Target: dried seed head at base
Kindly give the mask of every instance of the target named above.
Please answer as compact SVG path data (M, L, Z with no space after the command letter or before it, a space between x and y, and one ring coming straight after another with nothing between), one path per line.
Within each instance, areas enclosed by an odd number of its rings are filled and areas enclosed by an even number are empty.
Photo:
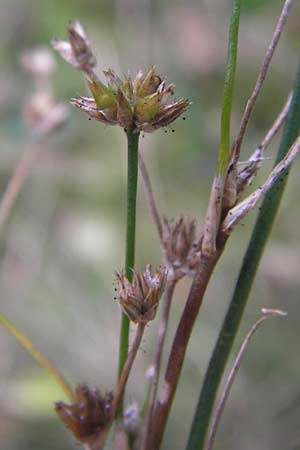
M163 219L163 226L162 237L165 257L168 268L169 276L172 274L176 278L186 275L192 275L197 267L200 253L200 243L196 238L196 224L195 220L182 216L177 219Z
M63 41L53 41L52 45L69 64L87 74L89 88L93 98L79 97L71 100L71 104L86 113L90 118L95 119L107 125L118 125L135 133L144 132L152 132L159 128L168 126L189 108L190 102L184 98L177 101L170 101L170 97L174 94L175 85L171 84L166 84L166 80L157 74L153 66L147 73L139 71L133 80L129 74L123 80L112 70L103 71L106 80L106 84L100 81L94 71L96 64L89 41L80 23L76 21L69 24L68 28L69 42Z
M110 421L110 409L113 395L109 394L102 396L97 389L91 389L87 386L82 384L77 387L75 395L75 401L71 404L66 404L62 402L57 402L55 405L55 409L59 417L65 425L73 434L77 440L84 444L87 444L91 450L98 449L99 443L103 438L103 434L106 433L106 428Z
M167 276L166 268L162 267L160 268L154 273L152 273L152 269L150 264L148 264L144 272L133 271L133 279L131 283L126 276L121 272L117 272L116 275L118 290L117 297L123 311L133 323L146 323L154 319L158 305L164 289Z

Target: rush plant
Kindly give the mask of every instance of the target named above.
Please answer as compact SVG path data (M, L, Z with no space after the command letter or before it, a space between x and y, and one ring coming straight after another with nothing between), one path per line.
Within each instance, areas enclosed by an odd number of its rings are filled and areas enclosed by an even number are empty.
M183 216L173 219L164 218L156 203L150 177L139 150L140 133L151 133L172 123L190 107L190 101L185 99L173 100L175 86L158 73L154 66L147 71L141 70L134 76L119 77L112 69L104 70L102 78L96 70L97 62L85 30L78 20L67 25L68 40L52 42L54 49L72 66L84 74L91 96L73 98L70 103L101 124L120 126L124 131L124 138L127 142L128 163L127 182L127 224L124 236L126 247L124 270L115 273L117 296L121 312L119 351L119 368L115 386L109 394L101 394L99 389L81 384L73 389L37 350L24 334L15 328L4 316L0 316L1 322L55 379L69 396L70 403L56 402L57 415L86 450L100 450L105 448L110 432L114 435L114 450L159 450L175 396L191 334L214 270L232 234L241 220L262 201L259 214L242 264L235 290L209 363L199 394L199 399L187 439L186 450L208 450L212 448L219 421L234 378L249 343L256 330L268 317L285 317L284 311L263 308L261 316L246 336L219 400L215 406L217 394L264 248L277 212L287 179L289 168L300 148L300 68L297 73L292 91L277 118L249 159L241 164L244 137L254 106L263 86L273 56L292 7L292 0L285 0L251 94L246 105L236 138L231 142L231 117L237 61L241 0L232 0L232 6L221 118L219 154L203 229L197 233L196 220ZM146 394L138 426L131 430L124 419L124 396L128 379L134 369L134 361L141 344L145 326L153 320L160 320L150 377L150 388ZM137 179L140 172L149 206L160 242L163 263L155 271L148 263L142 271L135 267L135 253ZM185 277L191 277L191 286L170 348L166 356L166 368L162 374L162 358L174 293L180 280ZM253 191L250 187L265 159L265 150L283 126L284 128L275 165L263 183ZM129 346L129 328L135 329L135 334Z

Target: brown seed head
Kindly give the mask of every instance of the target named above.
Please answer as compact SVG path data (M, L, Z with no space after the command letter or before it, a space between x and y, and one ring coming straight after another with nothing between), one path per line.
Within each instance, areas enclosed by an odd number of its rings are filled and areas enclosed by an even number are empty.
M116 274L118 289L118 299L123 312L127 315L129 319L135 323L146 323L154 319L158 305L160 299L164 289L167 275L165 268L159 268L153 275L151 265L147 265L145 270L142 274L134 270L133 281L129 282L127 278L123 273L117 272Z
M52 41L52 45L55 50L61 55L64 60L75 68L88 74L91 75L96 65L96 60L92 52L91 46L83 27L79 21L73 21L75 22L70 22L67 28L68 37L69 41L56 40Z
M110 420L110 408L112 400L111 394L109 394L104 397L95 389L91 389L84 385L79 385L76 390L75 401L69 405L62 402L56 403L55 408L58 415L67 428L69 428L77 440L85 444L89 444L91 449L97 448L98 443L102 436Z
M169 274L173 273L175 277L180 277L186 274L192 273L196 267L199 253L199 244L196 240L196 225L195 221L182 216L178 219L169 219L164 218L163 223L163 242L166 262L170 267Z

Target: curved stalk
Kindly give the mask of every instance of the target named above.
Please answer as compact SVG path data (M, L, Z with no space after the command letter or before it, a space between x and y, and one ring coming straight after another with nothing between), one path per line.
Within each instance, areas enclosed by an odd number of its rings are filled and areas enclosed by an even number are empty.
M205 450L212 450L215 439L216 433L228 398L234 381L237 374L241 365L243 358L249 346L254 335L260 326L267 320L272 317L283 317L287 316L287 313L281 310L271 309L267 309L263 308L262 311L262 316L253 324L242 343L241 347L228 376L227 380L220 399L213 416L211 425L206 445L205 446Z
M138 350L144 333L145 324L141 323L138 326L134 340L130 351L124 365L114 397L111 409L111 413L112 421L114 417L120 402L122 398L129 375Z
M137 191L138 169L138 150L139 134L134 133L130 130L127 131L128 153L127 182L127 212L126 245L125 268L125 274L129 281L132 280L135 257L135 240L136 218L136 203ZM118 371L120 379L128 354L129 330L129 320L126 315L122 313L119 348L119 366ZM120 401L119 413L121 416L123 410L122 399Z
M163 351L167 330L169 318L171 302L173 297L174 290L176 285L176 280L172 279L167 283L164 299L162 315L158 331L158 338L157 351L155 356L154 367L154 373L150 383L149 403L145 420L145 433L143 445L144 450L152 450L152 421L156 398L158 386Z
M204 444L217 391L241 320L255 277L264 248L269 235L277 212L287 179L288 169L273 185L263 202L246 252L232 298L207 369L197 406L186 450L202 450ZM300 129L300 64L299 66L294 86L292 101L275 164L282 160L297 137Z
M64 379L58 372L50 362L32 343L27 336L26 336L18 329L2 314L0 314L0 322L19 342L23 347L41 367L47 371L48 373L55 381L63 391L69 400L73 402L73 394L72 390L68 384Z
M211 276L214 268L224 249L225 242L221 242L219 246L218 252L211 257L201 254L198 270L194 277L190 290L173 342L167 365L163 384L158 395L155 411L153 417L153 448L159 450L168 418L171 408L180 376L189 340Z
M280 16L276 25L275 30L269 45L259 72L257 80L253 90L247 102L245 110L242 117L239 133L235 143L234 150L234 157L237 162L239 155L241 146L251 114L262 87L265 79L274 53L280 38L288 17L292 4L293 0L285 0Z

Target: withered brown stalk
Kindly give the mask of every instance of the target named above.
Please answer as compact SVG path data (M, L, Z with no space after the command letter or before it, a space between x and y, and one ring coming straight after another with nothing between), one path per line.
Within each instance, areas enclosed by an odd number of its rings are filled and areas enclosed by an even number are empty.
M292 94L290 93L288 97L284 106L278 115L273 124L266 134L264 138L258 148L263 151L267 148L282 126L286 119L290 108L292 98Z
M216 432L222 415L225 407L226 402L230 393L232 386L241 364L246 351L249 346L251 342L252 338L258 329L264 322L270 318L275 317L286 317L287 313L281 310L272 309L268 309L264 308L262 311L262 316L254 323L249 331L246 336L242 344L238 354L231 369L227 379L218 404L213 415L207 441L206 442L204 450L212 450L213 445L215 438Z
M194 277L186 303L173 342L164 378L163 384L159 392L152 423L152 446L148 446L145 450L159 449L168 417L176 390L182 367L187 347L195 321L202 303L204 295L215 266L224 249L225 241L218 242L218 248L216 253L210 256L202 254L200 258L199 268Z
M171 304L177 280L173 278L167 281L163 302L162 314L159 326L157 348L153 368L153 376L150 381L150 389L149 404L145 419L145 429L142 448L145 450L152 447L152 422L158 386L164 345L167 331Z
M153 221L156 226L158 234L160 239L160 243L162 244L163 232L162 224L160 216L158 210L153 192L152 186L149 174L144 161L140 153L139 152L138 164L139 162L139 167L141 174L143 180L145 193L146 195Z
M286 155L274 168L270 174L265 182L260 186L251 194L229 211L222 224L221 225L221 233L227 235L231 234L234 228L246 215L250 211L254 208L266 192L273 186L276 181L286 170L294 160L300 148L300 137L298 137L290 148Z
M287 20L292 3L293 0L286 0L283 6L280 16L278 20L271 40L265 55L263 62L259 71L258 77L256 83L252 92L247 102L241 121L240 129L237 137L234 144L233 149L234 154L233 156L236 162L238 160L242 143L246 130L248 123L256 101L258 97L262 87L268 71L273 55L282 33L284 27Z
M184 310L181 317L173 342L165 374L164 381L158 396L156 407L153 417L152 428L154 446L147 447L145 450L159 449L168 417L176 390L190 336L212 273L215 266L223 252L227 240L234 227L249 211L253 209L264 194L273 186L276 181L294 160L300 148L300 138L297 138L291 147L286 156L272 171L266 182L230 211L221 225L219 231L219 238L217 244L217 251L212 255L201 254L199 268L194 277Z
M114 396L111 408L111 418L113 419L116 413L125 388L131 370L136 356L141 343L145 328L145 323L139 323L137 327L136 333L125 363L120 377L118 383Z
M16 200L22 189L24 184L34 165L39 155L40 148L39 142L33 142L30 147L25 149L21 157L16 166L14 171L2 196L0 206L0 231L8 219Z

